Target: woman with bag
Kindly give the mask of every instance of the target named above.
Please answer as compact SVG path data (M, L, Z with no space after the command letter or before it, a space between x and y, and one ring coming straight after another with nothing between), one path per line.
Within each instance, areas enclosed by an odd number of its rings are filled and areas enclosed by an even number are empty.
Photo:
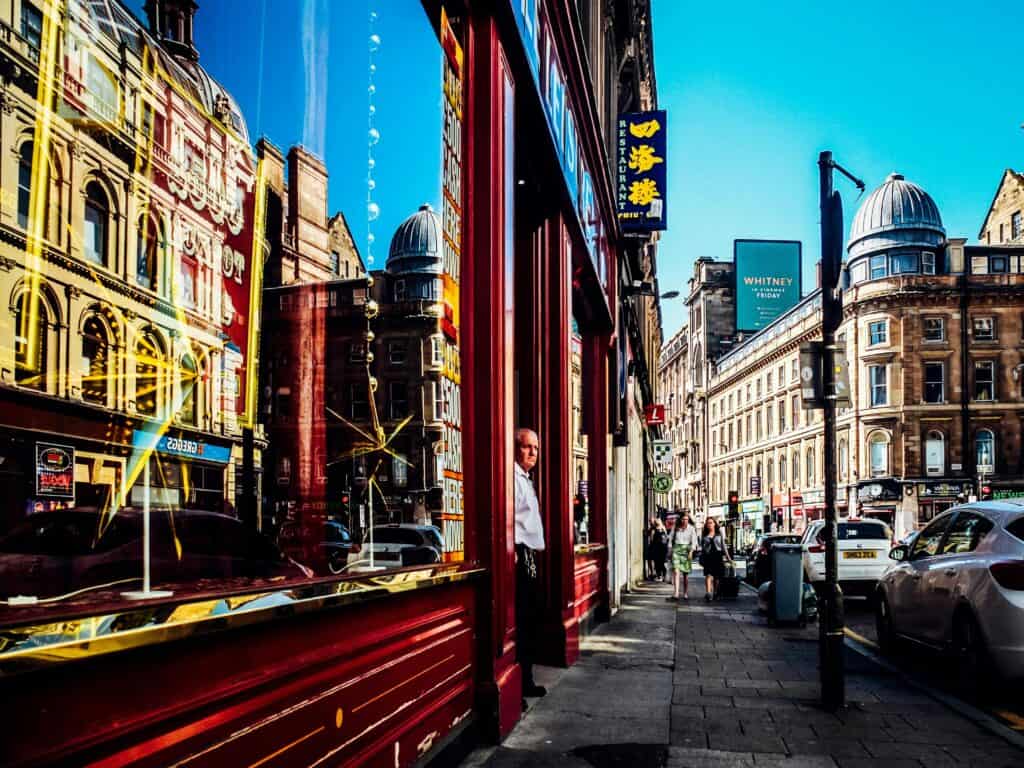
M718 582L724 575L726 561L732 562L724 537L718 527L717 521L710 516L705 522L700 541L700 561L704 571L706 592L705 600L709 602L713 599L717 599Z
M654 562L656 580L661 581L665 579L666 571L666 557L668 549L668 535L664 524L660 518L656 518L654 522L654 528L651 541L651 557Z
M672 532L669 543L669 549L673 573L674 595L665 599L672 601L678 601L680 597L680 576L683 584L683 600L689 600L688 593L688 577L692 567L692 558L699 546L699 538L695 528L690 523L689 516L685 514L680 514L678 521Z

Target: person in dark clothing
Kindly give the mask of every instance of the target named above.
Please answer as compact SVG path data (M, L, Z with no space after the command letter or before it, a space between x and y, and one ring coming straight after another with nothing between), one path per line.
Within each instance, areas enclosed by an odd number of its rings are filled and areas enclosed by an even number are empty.
M666 579L666 561L668 550L668 534L663 522L656 518L650 546L651 552L651 557L654 562L656 579L662 581Z
M731 562L731 557L724 538L714 518L708 517L703 527L700 545L700 561L705 575L706 601L717 599L718 580L724 576L726 560Z

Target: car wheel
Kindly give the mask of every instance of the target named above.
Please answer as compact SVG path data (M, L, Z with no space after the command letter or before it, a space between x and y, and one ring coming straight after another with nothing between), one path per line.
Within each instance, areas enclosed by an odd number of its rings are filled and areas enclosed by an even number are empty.
M972 698L982 695L988 689L991 679L991 669L986 647L978 623L971 612L963 608L955 615L952 635L954 659L958 687L963 694Z
M895 649L896 640L893 625L890 605L884 595L877 593L875 600L875 619L877 640L879 647L884 654L891 654Z

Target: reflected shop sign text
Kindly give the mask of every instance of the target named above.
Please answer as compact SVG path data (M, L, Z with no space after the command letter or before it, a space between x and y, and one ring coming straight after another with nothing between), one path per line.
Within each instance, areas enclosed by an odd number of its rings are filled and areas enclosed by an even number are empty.
M540 13L540 0L511 0L517 24L525 49L530 69L542 100L547 121L569 196L572 201L588 252L602 286L608 291L608 260L607 237L596 201L592 177L585 157L580 150L574 110L568 98L564 71L561 65L548 20Z

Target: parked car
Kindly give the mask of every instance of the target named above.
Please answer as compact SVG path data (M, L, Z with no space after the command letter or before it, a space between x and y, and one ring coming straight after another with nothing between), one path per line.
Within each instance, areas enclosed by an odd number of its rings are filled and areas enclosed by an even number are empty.
M369 560L371 554L376 565L396 567L401 566L430 564L441 562L444 545L442 534L437 527L430 525L402 524L391 524L374 527L364 535L363 545L359 556L361 560Z
M938 649L952 651L963 680L972 687L994 670L1003 679L1024 679L1024 502L982 502L956 507L939 516L920 532L911 546L899 545L889 555L896 564L889 568L877 587L876 620L879 642L883 649L891 649L895 640L905 638Z
M317 520L310 522L288 521L283 524L278 534L278 543L284 552L295 559L312 567L315 572L337 574L343 572L351 554L358 553L359 549L347 527L335 520Z
M838 579L843 592L850 595L873 596L878 581L889 565L888 554L892 545L892 530L882 521L865 519L848 519L838 523ZM825 524L823 520L815 520L806 528L801 540L805 578L813 585L820 585L825 580L825 547L821 535Z
M92 507L35 513L0 539L0 596L27 595L46 597L66 594L79 589L142 576L142 513L136 508L122 508L107 522L102 511ZM221 578L249 577L254 578L300 577L313 575L311 571L285 555L272 541L234 517L206 511L181 509L173 511L173 536L169 515L164 511L151 511L151 578L154 584ZM175 535L181 550L178 556Z
M771 578L771 548L776 544L799 544L801 538L799 534L783 534L763 534L758 537L748 557L747 573L748 579L756 588Z

